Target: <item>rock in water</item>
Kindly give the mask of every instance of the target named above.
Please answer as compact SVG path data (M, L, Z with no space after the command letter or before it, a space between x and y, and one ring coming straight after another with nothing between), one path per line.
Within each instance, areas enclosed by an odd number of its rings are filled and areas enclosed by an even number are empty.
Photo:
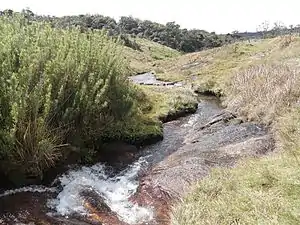
M85 205L88 205L90 211L92 208L92 211L100 213L106 213L113 214L112 210L110 208L105 202L104 198L99 194L96 191L89 189L85 190L83 190L80 194L80 196L82 196L85 202Z
M81 192L80 195L84 200L84 205L85 207L90 213L88 217L89 220L94 223L99 222L97 223L101 225L104 224L125 225L129 225L119 219L117 214L114 212L112 210L107 204L103 196L95 191L91 189L86 189Z

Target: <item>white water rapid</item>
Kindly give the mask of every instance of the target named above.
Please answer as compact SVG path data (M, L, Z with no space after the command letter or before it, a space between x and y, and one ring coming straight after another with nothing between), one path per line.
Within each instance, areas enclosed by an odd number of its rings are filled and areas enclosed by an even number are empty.
M59 215L67 216L76 213L83 215L89 214L88 213L83 204L83 200L80 195L81 191L89 189L94 191L104 198L105 203L110 207L112 211L116 212L121 220L129 224L136 224L151 221L153 217L153 212L151 208L144 208L130 202L128 198L136 192L138 185L138 174L141 169L146 166L147 162L143 156L138 161L114 177L110 178L105 172L105 165L99 164L89 167L83 167L77 170L73 170L65 174L58 178L63 188L63 190L58 194L57 198L48 201L48 206L56 211Z

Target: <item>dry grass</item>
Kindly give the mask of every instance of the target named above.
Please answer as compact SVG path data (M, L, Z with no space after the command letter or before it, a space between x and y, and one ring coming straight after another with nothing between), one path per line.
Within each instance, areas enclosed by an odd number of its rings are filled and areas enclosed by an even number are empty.
M174 210L173 217L173 225L207 225L230 224L242 225L265 224L283 225L288 224L300 224L300 201L298 197L300 193L300 187L299 183L300 177L300 172L299 165L295 159L286 155L277 154L263 158L259 160L250 160L242 162L234 169L218 169L213 171L211 175L198 184L190 195Z
M245 160L239 163L235 169L229 169L219 168L212 171L211 175L198 183L187 197L179 204L174 208L172 222L173 225L206 225L229 224L243 225L262 224L278 225L293 224L300 224L300 202L299 198L300 190L300 163L299 159L300 153L300 109L297 105L290 112L279 118L275 131L278 145L277 148L281 150L272 154L259 159L251 159Z
M210 81L210 88L214 90L220 88L225 95L225 101L229 108L253 120L270 124L276 140L277 151L260 159L249 159L241 161L235 168L231 169L218 168L212 171L211 175L195 185L190 194L174 207L172 225L194 225L243 224L247 225L258 224L272 224L276 225L289 224L300 224L300 139L300 109L299 105L300 91L300 74L299 70L300 42L299 38L282 37L270 40L259 48L265 50L243 58L232 60L224 54L222 59L218 58L214 64L216 69L211 71L208 76L212 79L198 80L206 84ZM204 74L205 69L200 69L198 74ZM222 67L227 69L219 71Z
M233 77L229 87L226 92L226 101L228 108L236 112L241 115L246 116L252 120L261 121L269 125L274 120L276 116L280 114L300 97L300 81L299 70L290 66L282 64L273 64L269 65L265 64L260 65L250 66L249 68L239 72Z
M59 160L62 155L61 149L63 145L58 144L63 142L61 142L61 138L56 129L55 135L48 130L43 123L42 123L36 118L31 121L22 121L23 123L18 123L18 132L16 132L16 138L18 141L14 148L10 151L9 158L10 160L18 170L22 171L24 174L28 174L36 176L41 176L43 171L55 165L56 161Z
M274 133L276 134L277 144L277 148L285 151L290 153L295 156L294 157L298 159L300 155L300 110L299 99L295 106L282 116L277 121L274 126ZM300 161L298 162L299 166L300 166Z
M258 59L260 60L271 48L272 44L270 44L268 40L263 40L251 43L245 42L238 43L204 51L188 54L174 58L165 60L158 63L157 66L164 68L164 73L159 74L161 78L172 81L180 79L188 80L202 88L205 86L210 87L206 83L218 83L218 79L221 77L230 76L233 71L248 64Z

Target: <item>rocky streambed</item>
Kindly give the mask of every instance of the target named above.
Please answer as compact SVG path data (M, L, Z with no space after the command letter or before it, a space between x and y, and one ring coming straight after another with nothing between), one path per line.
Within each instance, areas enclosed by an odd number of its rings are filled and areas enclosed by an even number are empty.
M207 175L212 167L221 166L233 166L238 159L248 156L256 156L267 153L273 149L273 140L267 129L254 123L244 122L220 107L217 101L213 98L202 98L199 103L197 112L192 115L175 120L164 124L164 139L156 144L146 147L137 153L135 161L127 166L124 170L117 172L112 168L104 164L75 168L60 176L48 187L34 186L4 192L0 196L0 224L72 224L76 225L91 224L126 225L130 224L141 225L170 224L169 215L171 205L189 191L191 183L196 181Z
M0 194L0 224L73 225L102 224L111 225L170 225L170 216L171 206L189 191L191 184L209 174L211 168L219 166L231 167L241 158L249 156L259 156L272 150L274 146L273 140L267 129L254 123L244 122L220 106L218 98L201 96L199 100L198 109L194 114L163 124L164 139L139 151L130 151L136 147L117 144L110 145L109 152L116 154L115 161L119 160L120 148L129 150L130 159L124 169L120 170L106 164L100 163L91 166L75 167L54 179L50 186L29 186L18 189L5 191ZM150 73L131 77L132 81L139 84L167 86L171 88L182 84L157 81L154 75Z
M147 73L144 73L129 77L129 79L133 82L137 84L144 85L162 86L173 86L178 87L183 86L183 82L168 82L160 80L159 80L156 78L154 73L150 72L145 72Z

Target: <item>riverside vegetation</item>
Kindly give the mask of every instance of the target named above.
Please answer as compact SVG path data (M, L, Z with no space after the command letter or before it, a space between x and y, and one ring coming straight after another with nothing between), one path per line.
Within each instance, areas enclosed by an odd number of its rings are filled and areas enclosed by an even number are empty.
M243 42L216 49L183 56L177 59L165 62L160 65L166 70L160 75L169 80L175 80L184 75L178 73L178 69L185 65L192 65L185 68L185 78L191 80L200 92L214 92L220 94L227 109L237 114L246 120L255 121L268 126L275 139L276 148L274 152L260 158L250 158L242 160L235 168L223 168L213 169L210 175L203 180L194 185L190 194L175 206L173 212L172 225L206 224L300 224L299 214L300 204L298 197L300 192L299 181L300 176L299 161L300 138L299 89L300 81L299 60L300 40L297 35L289 35L271 39L261 40L250 43Z
M107 38L105 34L100 32L92 32L82 33L76 29L63 30L51 28L50 24L31 22L22 16L14 17L1 16L0 20L1 38L1 115L1 169L6 174L14 170L29 176L41 176L44 170L54 165L57 160L62 156L65 143L88 147L92 149L96 148L99 141L115 133L121 137L134 139L134 131L129 138L128 130L149 130L149 132L160 132L156 124L143 118L140 112L138 91L126 81L124 64L118 53L117 42ZM129 126L127 130L119 127ZM132 120L131 124L124 121ZM133 120L133 117L141 118Z
M190 105L195 105L196 99L191 98L189 93L183 90L182 94L172 91L168 93L157 93L155 87L142 89L130 83L127 78L140 64L136 66L130 64L124 55L131 56L139 62L150 60L141 53L132 52L130 48L124 47L119 39L108 37L105 31L87 31L83 32L78 28L70 28L66 29L54 28L48 22L35 22L23 15L17 14L0 15L0 57L1 86L0 97L1 106L0 117L0 173L18 185L25 184L27 178L43 178L44 172L54 167L59 162L66 159L74 147L80 149L78 162L89 162L96 153L101 151L102 143L121 140L136 145L162 137L162 129L159 117L167 114L169 110L178 110ZM166 57L177 52L166 47L161 47L162 51L152 52L157 56ZM174 99L167 97L175 93L178 97ZM159 50L159 46L153 47Z
M288 35L271 39L266 39L249 42L240 42L200 52L182 55L176 51L144 39L135 39L143 47L142 51L122 46L120 40L112 39L101 31L84 31L74 28L63 29L52 27L49 23L29 21L26 17L0 16L0 40L1 80L0 97L1 105L0 118L1 172L7 175L17 173L26 176L40 176L58 161L63 159L70 145L80 147L84 158L89 158L97 151L101 151L101 143L110 140L123 140L133 143L140 142L148 136L162 136L161 125L158 118L171 110L177 110L195 103L192 92L184 88L176 88L166 91L158 87L137 87L127 82L127 77L132 71L139 72L154 70L159 78L168 81L186 80L198 93L213 93L221 96L224 104L230 111L247 120L256 121L269 127L275 138L276 150L263 157L243 159L235 168L215 168L210 175L193 186L189 195L173 207L172 225L204 224L300 224L299 214L300 204L298 197L300 172L299 168L300 130L299 88L300 83L299 66L300 38L296 35ZM151 51L153 45L156 52Z

